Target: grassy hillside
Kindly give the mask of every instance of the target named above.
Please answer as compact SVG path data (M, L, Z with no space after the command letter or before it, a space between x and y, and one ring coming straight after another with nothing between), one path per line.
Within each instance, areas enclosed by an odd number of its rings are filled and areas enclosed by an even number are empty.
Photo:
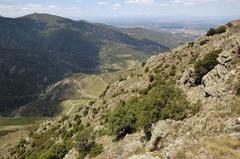
M81 91L84 97L93 98L98 98L103 92L107 87L108 85L109 84L105 82L100 76L92 75L93 76L88 76L85 78L81 80L81 85L80 83L81 87L80 85L81 89Z
M11 114L11 116L55 116L67 114L70 114L76 111L81 107L88 104L93 101L101 95L106 89L110 83L114 80L121 78L123 73L119 72L115 72L111 73L108 73L96 75L79 74L75 74L72 76L49 86L46 92L43 92L42 95L37 98L34 102L27 104L15 110Z
M60 115L60 116L63 115L70 115L78 111L80 110L78 109L82 109L92 101L94 101L94 99L86 98L82 98L84 99L73 100L69 100L61 102L60 104L63 110Z
M143 51L135 50L127 45L112 42L103 46L100 53L100 60L102 65L101 66L103 70L114 70L116 71L129 69L133 69L140 66L141 61L142 61L146 60L149 56L150 55L146 55Z
M16 132L25 128L27 128L38 124L48 119L46 118L29 117L28 117L6 118L1 117L0 120L0 137L1 137L13 132Z

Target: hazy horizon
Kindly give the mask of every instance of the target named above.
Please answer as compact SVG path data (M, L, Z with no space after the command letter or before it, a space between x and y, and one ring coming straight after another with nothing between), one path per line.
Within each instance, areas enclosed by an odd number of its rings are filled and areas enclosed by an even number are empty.
M10 0L0 0L0 15L6 17L18 17L37 12L38 13L44 13L62 16L68 18L76 20L82 19L87 20L99 22L109 20L122 18L126 19L137 18L141 19L142 16L144 20L145 19L155 17L164 19L168 20L168 17L178 20L178 19L182 20L187 19L185 20L212 19L238 19L240 16L239 7L240 9L240 0L94 0L90 1L76 0L45 0L37 2L32 0Z

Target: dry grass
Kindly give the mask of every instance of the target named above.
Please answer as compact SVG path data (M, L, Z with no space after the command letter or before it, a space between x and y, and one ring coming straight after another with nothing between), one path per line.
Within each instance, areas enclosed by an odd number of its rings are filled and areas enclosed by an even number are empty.
M235 97L230 104L231 114L234 116L239 116L240 112L240 97Z
M229 136L222 136L220 137L210 137L206 138L201 142L196 142L195 144L191 145L189 145L176 153L176 155L172 158L177 159L197 159L201 157L201 158L208 159L240 159L240 140L237 138L236 138Z
M213 157L217 159L240 159L240 140L229 136L225 136L220 138L212 138L207 141L205 145L206 148Z
M109 84L105 82L101 77L96 75L91 75L93 76L88 76L85 78L81 80L81 93L86 97L92 98L96 98L100 96L107 87L108 85Z
M78 111L80 109L78 108L84 107L84 106L89 104L92 101L94 101L94 99L86 98L87 99L82 98L84 99L74 100L69 100L61 102L61 105L63 109L62 113L59 115L69 115L74 113Z

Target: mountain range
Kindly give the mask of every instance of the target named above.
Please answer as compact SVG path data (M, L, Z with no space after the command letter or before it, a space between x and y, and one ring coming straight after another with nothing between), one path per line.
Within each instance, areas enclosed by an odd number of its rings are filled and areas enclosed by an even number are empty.
M75 21L61 17L45 14L38 14L33 14L18 18L10 18L0 17L0 94L0 114L4 114L30 102L37 98L47 87L48 85L58 81L74 73L95 73L97 72L122 69L134 61L141 61L154 54L169 50L169 48L157 42L147 39L137 39L113 27L101 24L96 24L84 21ZM117 67L113 67L117 62L121 63Z
M35 128L31 128L26 135L12 135L20 140L14 144L10 144L14 142L7 137L1 145L7 151L0 151L3 158L46 159L52 158L57 159L82 159L86 158L103 159L112 159L116 158L123 159L240 159L240 120L239 116L240 112L240 24L238 20L216 28L212 28L204 35L191 42L186 43L170 51L152 56L141 64L140 68L127 72L127 76L111 81L107 87L103 82L94 86L105 85L103 93L92 101L80 106L72 113L68 113L61 117L53 118L41 123ZM49 89L58 94L57 87L64 84L73 83L72 86L79 87L86 84L89 79L65 79ZM78 101L67 101L69 105L79 104ZM55 96L50 93L47 97L51 98ZM104 77L109 79L109 75Z

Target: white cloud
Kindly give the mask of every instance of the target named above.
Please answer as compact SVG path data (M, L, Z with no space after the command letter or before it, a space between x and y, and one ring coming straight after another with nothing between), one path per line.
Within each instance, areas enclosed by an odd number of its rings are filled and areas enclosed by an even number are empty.
M231 4L234 3L232 4L240 5L240 0L224 0L228 3Z
M53 5L32 4L18 4L14 5L0 4L0 15L6 16L9 17L17 17L33 13L37 12L38 13L48 13L57 15L68 16L72 16L72 13L76 13L80 10L77 9L77 7L65 7Z
M112 7L112 10L116 10L115 11L120 9L121 5L117 3L118 4L114 4Z
M240 1L240 0L169 0L169 1L161 3L154 3L158 6L164 7L169 6L175 7L182 6L188 6L201 4L206 3L213 2L228 1Z
M47 7L51 8L57 8L59 6L53 5L51 5Z
M177 5L196 5L202 3L210 2L217 1L215 0L171 0L170 3Z
M109 3L105 1L100 1L99 0L98 5L107 5Z
M152 0L126 0L125 3L136 4L152 4L156 1Z

